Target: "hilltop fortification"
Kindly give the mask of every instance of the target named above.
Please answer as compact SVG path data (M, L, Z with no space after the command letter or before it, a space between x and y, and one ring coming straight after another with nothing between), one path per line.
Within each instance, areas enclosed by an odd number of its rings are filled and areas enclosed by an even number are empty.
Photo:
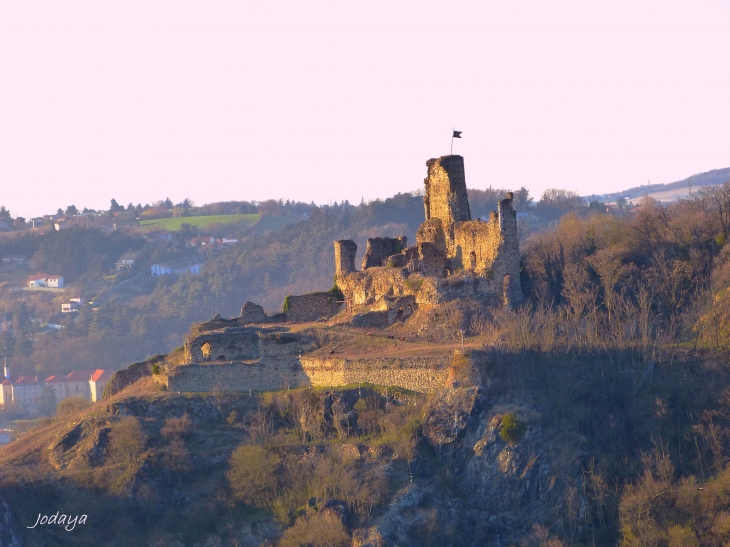
M477 352L467 359L458 352L454 356L442 350L422 356L406 346L398 358L383 348L379 354L371 347L367 356L358 351L347 357L334 357L336 343L327 355L312 353L321 343L311 335L292 331L275 323L308 323L330 318L342 311L342 297L350 313L341 315L340 326L349 321L353 327L386 327L398 321L404 321L419 308L429 309L447 302L473 302L510 307L522 301L516 214L512 206L512 194L507 194L487 221L471 219L464 172L464 162L462 156L446 156L428 161L424 195L425 220L418 229L415 245L409 246L406 236L369 238L359 271L356 266L357 246L353 240L339 240L334 243L336 287L329 292L287 297L283 312L269 317L261 307L249 302L245 303L238 318L230 319L215 318L210 322L197 326L184 345L184 365L167 365L165 374L159 377L174 391L249 390L274 390L292 387L345 385L355 383L395 385L411 390L428 392L460 384L459 362L471 363L468 368L476 370Z
M522 301L523 296L520 284L520 258L516 216L510 192L498 205L498 210L491 213L488 221L472 220L468 200L463 157L454 155L428 160L424 194L425 220L418 230L415 245L408 247L405 235L395 238L372 238L367 240L367 247L360 272L355 268L356 244L352 239L335 241L335 279L349 307L355 314L353 325L390 324L398 317L404 318L419 306L433 306L443 302L464 299L483 301L492 305L514 306Z

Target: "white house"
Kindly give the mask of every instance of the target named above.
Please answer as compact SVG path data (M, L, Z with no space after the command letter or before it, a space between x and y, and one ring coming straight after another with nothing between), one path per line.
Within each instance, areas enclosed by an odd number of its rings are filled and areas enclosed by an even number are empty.
M126 253L120 257L120 258L115 264L116 269L117 273L125 271L130 271L134 265L134 261L137 256L137 253Z
M63 276L57 275L53 275L46 278L46 286L53 288L63 288L65 285Z
M45 273L40 275L33 275L28 278L28 287L42 287L46 286L46 277Z
M62 313L70 313L75 312L80 310L81 306L81 301L80 297L69 298L69 302L62 303L61 308Z

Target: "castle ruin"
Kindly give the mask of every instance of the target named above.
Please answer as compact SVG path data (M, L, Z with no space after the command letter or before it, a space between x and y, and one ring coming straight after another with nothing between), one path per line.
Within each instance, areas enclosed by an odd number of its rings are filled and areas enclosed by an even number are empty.
M343 308L339 298L343 295L352 315L347 316L355 327L385 327L399 320L404 320L418 308L429 308L450 301L475 301L490 305L512 307L524 299L520 284L520 261L516 216L510 193L486 221L471 219L462 156L451 155L427 161L424 200L425 219L417 231L416 244L408 247L406 236L368 239L360 270L356 268L357 244L351 240L335 240L335 280L338 291L287 297L283 312L268 317L261 307L250 302L244 303L239 318L223 319L217 316L210 322L197 326L184 345L184 365L166 365L166 372L157 376L169 389L178 391L247 390L263 391L308 386L339 386L357 383L398 386L416 391L431 392L445 386L452 387L461 382L461 368L474 369L483 356L478 352L456 350L453 357L445 353L426 357L357 356L352 358L320 356L310 354L317 345L310 334L290 331L277 323L313 322L336 316Z
M488 222L472 219L467 194L463 156L451 155L428 160L424 197L425 220L418 229L415 245L408 248L405 235L395 238L372 238L367 240L367 247L360 272L355 268L356 244L352 239L335 241L335 279L349 306L356 314L353 325L391 324L396 317L410 314L417 306L431 306L453 300L470 299L511 308L523 300L520 282L520 261L516 214L510 193L498 204L498 210L491 213Z

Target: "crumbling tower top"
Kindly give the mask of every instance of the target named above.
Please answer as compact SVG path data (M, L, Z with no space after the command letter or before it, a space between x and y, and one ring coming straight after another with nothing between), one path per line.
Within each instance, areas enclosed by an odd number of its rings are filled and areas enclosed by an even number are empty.
M425 187L424 204L426 221L436 217L441 220L445 226L451 226L456 222L472 220L470 211L465 180L463 157L458 155L449 155L427 161L428 175L424 182Z

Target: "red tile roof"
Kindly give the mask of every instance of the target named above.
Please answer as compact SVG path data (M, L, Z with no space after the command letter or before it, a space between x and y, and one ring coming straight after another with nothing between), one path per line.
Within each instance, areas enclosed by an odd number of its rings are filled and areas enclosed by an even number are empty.
M96 382L100 380L108 380L111 376L111 371L107 370L98 369L91 375L91 380Z
M38 382L37 376L32 376L34 377L22 377L17 380L13 385L30 385L34 384L43 383L42 381Z
M46 383L61 383L65 381L67 379L63 376L60 376L52 375L45 380Z
M73 371L66 377L66 381L79 381L88 382L93 372L94 371L88 370L76 370L78 371Z

